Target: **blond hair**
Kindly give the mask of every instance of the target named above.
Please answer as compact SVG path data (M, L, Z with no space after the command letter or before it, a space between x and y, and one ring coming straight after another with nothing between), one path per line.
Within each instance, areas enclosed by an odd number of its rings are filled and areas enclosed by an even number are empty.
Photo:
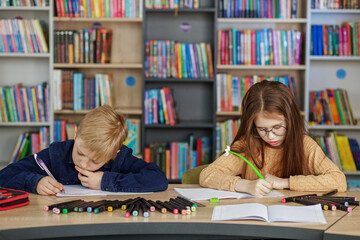
M111 159L115 158L118 151L122 145L126 138L128 133L125 119L120 113L116 112L113 108L108 105L104 105L92 110L86 114L80 125L75 138L80 138L84 144L84 146L93 154L94 160L98 163L108 161Z

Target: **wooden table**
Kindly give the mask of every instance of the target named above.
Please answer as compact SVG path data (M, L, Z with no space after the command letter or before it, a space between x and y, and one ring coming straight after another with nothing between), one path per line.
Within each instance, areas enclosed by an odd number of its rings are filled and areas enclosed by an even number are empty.
M86 197L60 198L52 196L41 196L34 194L30 194L30 205L5 211L0 211L0 239L45 239L60 238L73 239L102 237L99 239L119 239L119 237L134 239L226 239L253 238L274 238L297 239L323 239L324 232L331 234L336 233L337 225L343 221L349 223L349 228L354 228L350 235L360 236L360 227L354 226L360 223L359 213L358 209L348 216L344 211L323 211L328 224L312 224L277 222L270 223L252 220L230 221L211 221L213 207L217 205L236 204L254 202L270 205L279 204L282 197L270 198L234 199L220 200L220 203L214 204L207 201L200 201L207 207L201 207L190 215L177 215L170 213L151 212L148 218L140 216L125 218L123 210L116 210L112 212L90 213L77 213L61 214L57 215L43 210L43 206L75 199L91 200L95 201L104 199L111 200L116 199L125 200L139 195L115 195ZM171 184L167 191L140 195L146 199L168 201L170 197L179 196L174 192L173 187L199 187L199 185ZM297 192L284 190L285 197L311 193L309 192ZM360 196L360 194L345 193L336 195L343 196ZM289 205L299 205L295 203L285 203Z

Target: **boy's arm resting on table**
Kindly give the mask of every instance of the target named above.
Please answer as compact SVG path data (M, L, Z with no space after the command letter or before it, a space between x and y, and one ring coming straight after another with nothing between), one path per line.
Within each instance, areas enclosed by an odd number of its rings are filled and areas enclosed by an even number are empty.
M326 191L336 189L340 192L345 192L347 188L346 178L343 172L325 155L320 147L315 141L308 137L304 142L305 156L308 160L311 175L303 176L305 175L290 176L289 183L290 181L290 190L299 191Z
M116 192L147 192L162 191L166 190L168 186L168 182L166 177L162 170L154 163L148 163L132 155L132 149L123 146L120 151L117 155L112 164L111 171L105 171L101 183L101 190Z
M211 164L201 171L199 178L199 182L202 187L215 188L213 189L225 190L236 191L236 183L240 180L244 180L238 176L241 172L243 165L243 161L239 161L239 158L235 155L231 154L227 156L223 154Z
M38 181L42 178L46 176L41 173L42 171L35 161L33 154L22 159L15 163L9 165L0 171L0 187L6 187L21 190L32 193L37 193L36 188ZM49 153L48 149L46 149L38 153L41 157Z

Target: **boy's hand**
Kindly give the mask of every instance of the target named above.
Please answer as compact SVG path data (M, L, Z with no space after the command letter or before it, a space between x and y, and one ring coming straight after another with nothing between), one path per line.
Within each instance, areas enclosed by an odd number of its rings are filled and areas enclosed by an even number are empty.
M37 184L36 189L37 193L40 195L54 195L61 192L61 191L65 189L63 185L51 177L50 176L46 176L46 177L41 178Z
M251 180L250 180L241 179L237 181L235 188L236 191L241 192L245 192L251 194L255 196L263 196L269 193L271 193L270 192L272 188L272 183L264 180L263 179Z
M88 171L77 166L75 166L75 169L79 172L78 177L81 182L81 185L87 187L91 189L101 190L101 182L104 172L100 171L94 172Z
M282 189L289 188L289 178L281 178L274 176L270 174L267 174L265 177L266 181L270 182L272 183L274 188L277 189Z

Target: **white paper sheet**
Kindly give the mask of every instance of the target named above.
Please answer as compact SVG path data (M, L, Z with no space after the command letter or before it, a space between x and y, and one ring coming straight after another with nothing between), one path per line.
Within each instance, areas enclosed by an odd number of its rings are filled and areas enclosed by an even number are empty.
M148 194L153 192L112 192L99 190L95 190L84 187L81 185L64 185L65 189L65 193L59 193L55 195L58 197L62 197L81 196L99 196L104 195L102 196L111 195L121 195L140 194Z

